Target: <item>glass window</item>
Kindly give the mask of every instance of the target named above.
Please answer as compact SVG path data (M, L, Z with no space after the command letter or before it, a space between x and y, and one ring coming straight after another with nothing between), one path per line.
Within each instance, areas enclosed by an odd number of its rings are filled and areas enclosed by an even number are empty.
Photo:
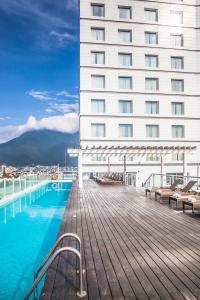
M175 161L183 161L183 153L172 153L172 160Z
M104 113L105 111L105 100L103 99L92 99L91 102L91 111L95 113Z
M146 137L151 138L158 138L159 136L159 126L157 125L146 125Z
M119 137L132 137L133 135L133 128L132 124L119 124Z
M92 84L92 88L105 88L105 76L101 75L91 75Z
M91 54L91 63L94 64L105 64L105 54L104 52L100 52L92 51Z
M92 123L91 126L91 133L92 137L105 137L105 124L100 124Z
M159 83L158 78L145 78L145 89L148 90L153 91L157 91L159 88Z
M156 9L145 8L144 10L145 12L145 20L151 22L157 22L158 20L158 10Z
M92 16L103 17L105 16L105 8L103 4L91 4L92 12Z
M183 45L183 35L181 34L171 34L170 37L170 43L172 47L182 47Z
M118 6L120 7L118 7L119 11L119 17L120 19L124 19L128 20L132 18L132 14L131 7Z
M175 138L184 138L184 126L182 125L172 125L172 137Z
M134 157L132 156L127 156L126 154L126 162L127 162L130 161L128 162L134 161ZM124 156L120 156L119 158L119 162L120 161L124 162Z
M132 42L132 32L129 30L120 30L118 31L119 41L123 43L128 43Z
M159 102L157 101L146 101L146 114L158 114L159 112Z
M171 68L176 69L183 69L184 67L184 62L183 57L171 57Z
M120 53L118 54L119 60L119 65L122 66L131 66L132 64L132 54L126 53Z
M105 29L103 28L91 28L92 35L92 39L97 41L101 41L105 40Z
M154 67L154 68L158 67L158 56L156 55L145 55L145 66L148 67Z
M171 104L172 114L175 115L183 115L184 113L184 103L182 102L172 102Z
M176 25L183 24L183 12L181 11L176 11L172 10L171 12L170 10L170 25Z
M157 154L147 154L146 159L148 161L159 161L160 160L160 156Z
M179 92L183 92L184 90L184 80L174 79L172 79L171 82L172 91Z
M119 112L122 113L132 113L132 101L126 100L119 100Z
M145 32L145 44L158 44L158 34L155 32Z
M94 161L106 161L106 156L105 156L101 154L94 154L91 156L91 160Z
M132 77L118 77L119 85L119 89L132 89Z

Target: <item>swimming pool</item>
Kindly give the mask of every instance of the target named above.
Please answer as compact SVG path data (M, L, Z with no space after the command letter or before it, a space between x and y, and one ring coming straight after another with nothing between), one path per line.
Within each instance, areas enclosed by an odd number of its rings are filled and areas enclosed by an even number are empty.
M56 239L72 185L71 183L62 183L56 184L49 183L32 192L25 195L0 208L0 300L22 300L25 294L32 284L34 272L48 252L54 243Z

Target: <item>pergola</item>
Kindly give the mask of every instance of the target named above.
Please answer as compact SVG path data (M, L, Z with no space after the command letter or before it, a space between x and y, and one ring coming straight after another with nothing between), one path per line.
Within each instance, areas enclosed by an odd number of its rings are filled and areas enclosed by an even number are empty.
M110 169L110 157L114 156L114 157L118 156L119 157L124 157L124 173L126 173L126 158L130 156L143 156L147 154L155 154L160 155L160 165L161 169L160 173L163 174L164 156L171 153L183 153L183 175L186 176L187 172L187 154L195 151L197 146L122 146L110 146L106 145L102 146L91 146L87 145L78 149L68 149L68 154L72 157L78 157L78 165L79 185L80 189L83 183L82 170L82 158L95 155L103 155L108 157L108 173Z

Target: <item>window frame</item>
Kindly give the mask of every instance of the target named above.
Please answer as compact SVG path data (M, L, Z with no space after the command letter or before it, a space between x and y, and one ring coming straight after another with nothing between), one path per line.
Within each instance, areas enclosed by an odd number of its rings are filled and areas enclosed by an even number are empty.
M146 138L152 138L150 139L157 138L155 139L160 138L160 126L157 124L146 124ZM153 136L152 131L151 132L150 136L148 136L148 130L147 129L148 127L152 129L153 128L157 128L157 132L156 136Z
M148 45L158 45L158 32L152 31L144 31L145 37L145 44ZM147 34L151 35L155 35L156 37L156 43L146 43L146 36Z
M91 3L92 17L96 17L103 18L105 17L105 4L99 3ZM94 15L93 12L94 12L93 9L96 5L97 8L97 6L103 8L103 15L102 16Z
M158 23L158 9L154 8L144 8L145 17L145 21L154 23ZM146 12L155 12L155 20L153 21L148 19L148 21L146 17Z
M132 7L131 6L127 6L119 5L118 7L119 15L118 15L120 20L132 20ZM121 18L120 15L120 9L128 9L130 13L129 14L129 18Z

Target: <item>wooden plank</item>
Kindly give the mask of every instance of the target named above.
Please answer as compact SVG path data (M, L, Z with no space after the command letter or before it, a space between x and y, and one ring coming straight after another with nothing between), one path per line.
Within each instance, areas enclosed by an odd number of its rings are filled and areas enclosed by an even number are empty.
M83 264L86 271L84 278L84 286L87 290L88 294L85 299L90 300L107 299L126 299L135 300L159 299L168 300L172 299L179 300L190 299L195 300L200 298L200 220L170 209L165 205L144 197L144 189L137 190L131 187L117 186L100 186L92 181L84 183L84 188L79 192L76 185L73 190L73 194L66 209L61 231L78 233L82 240L83 248ZM78 278L75 273L76 258L67 255L59 258L53 272L49 272L45 283L46 293L45 299L72 300L77 299L76 292L78 285ZM73 241L69 241L69 245L75 245ZM70 260L71 265L66 263L66 259Z

